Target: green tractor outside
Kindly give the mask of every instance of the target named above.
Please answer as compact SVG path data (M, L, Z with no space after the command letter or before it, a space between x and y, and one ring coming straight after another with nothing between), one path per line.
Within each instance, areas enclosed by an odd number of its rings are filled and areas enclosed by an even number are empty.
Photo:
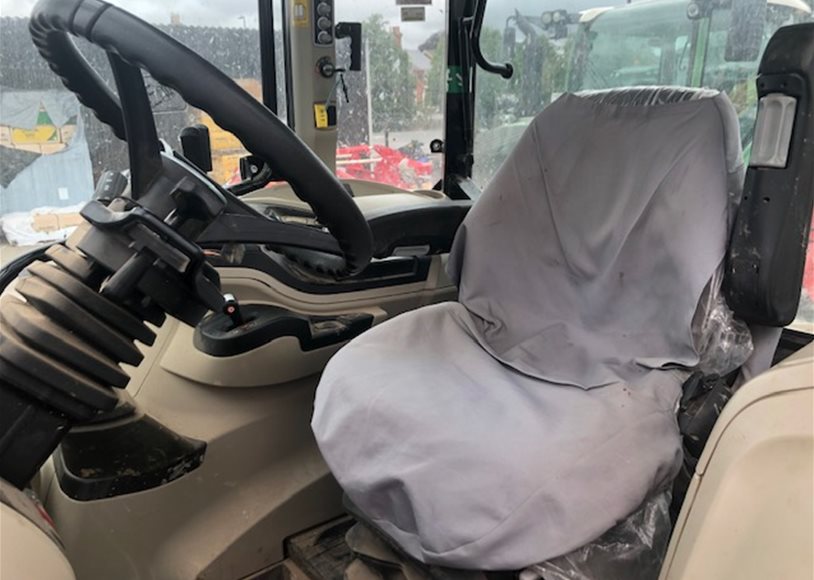
M754 80L762 51L772 34L781 26L812 20L812 8L802 0L643 0L617 7L595 8L576 14L561 14L559 20L572 26L545 27L545 15L536 18L517 15L512 23L520 29L524 39L518 48L514 28L507 25L504 35L507 56L522 55L526 61L517 63L520 74L528 67L542 67L543 75L526 75L538 78L557 78L565 60L565 83L559 89L572 92L644 85L678 85L716 89L726 91L738 112L745 158L749 157L757 102ZM476 140L475 156L482 170L475 178L483 185L498 167L535 114L520 107L516 121L482 131ZM522 77L519 81L518 105L526 102ZM550 89L542 93L551 102L561 93ZM540 55L530 62L528 55ZM543 32L536 34L531 25Z

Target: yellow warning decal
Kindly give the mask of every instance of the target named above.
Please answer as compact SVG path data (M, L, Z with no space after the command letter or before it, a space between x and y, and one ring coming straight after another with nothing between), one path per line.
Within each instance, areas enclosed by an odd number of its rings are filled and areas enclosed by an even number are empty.
M317 129L325 129L329 128L329 123L327 107L324 103L314 103L314 111L315 125Z
M308 4L307 0L294 0L293 5L292 18L294 27L308 27Z
M14 144L40 144L60 141L59 136L59 132L54 125L39 125L33 129L11 128L11 139Z

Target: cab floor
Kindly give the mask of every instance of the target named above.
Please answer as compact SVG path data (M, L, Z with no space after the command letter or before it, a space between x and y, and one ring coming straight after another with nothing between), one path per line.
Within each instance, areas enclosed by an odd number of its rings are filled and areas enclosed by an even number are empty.
M250 580L343 580L347 569L355 557L345 540L346 534L356 521L348 515L293 537L286 542L286 551L288 558L273 568L250 578Z

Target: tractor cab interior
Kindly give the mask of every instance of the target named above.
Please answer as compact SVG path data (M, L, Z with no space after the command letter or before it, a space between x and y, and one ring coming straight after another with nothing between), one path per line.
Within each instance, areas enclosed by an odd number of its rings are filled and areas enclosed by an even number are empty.
M814 445L813 339L804 316L814 289L804 287L814 199L814 26L809 5L797 0L729 0L725 2L646 0L617 8L495 13L485 0L448 0L441 11L442 31L427 38L415 55L402 45L409 23L437 7L401 7L402 29L388 30L380 16L343 22L339 0L259 0L257 16L260 80L254 85L224 72L180 40L199 34L175 23L160 27L102 0L39 0L27 26L37 54L84 108L89 136L101 124L126 146L127 165L100 174L96 191L80 210L83 221L66 240L27 253L0 271L0 494L3 577L77 579L491 578L562 579L806 577L811 500L806 471ZM639 52L594 60L604 26L627 17L632 29L653 31L673 17L665 38L631 45ZM174 95L196 121L167 139L156 95ZM747 539L727 531L756 514L770 514ZM423 126L408 127L402 117L417 116L419 99ZM413 75L406 89L387 82Z

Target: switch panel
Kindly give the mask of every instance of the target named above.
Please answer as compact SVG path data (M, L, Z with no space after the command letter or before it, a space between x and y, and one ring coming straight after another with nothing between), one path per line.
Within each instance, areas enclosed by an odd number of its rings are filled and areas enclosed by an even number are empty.
M318 46L331 46L334 42L334 27L333 23L334 5L334 0L313 0L313 35L314 43Z

